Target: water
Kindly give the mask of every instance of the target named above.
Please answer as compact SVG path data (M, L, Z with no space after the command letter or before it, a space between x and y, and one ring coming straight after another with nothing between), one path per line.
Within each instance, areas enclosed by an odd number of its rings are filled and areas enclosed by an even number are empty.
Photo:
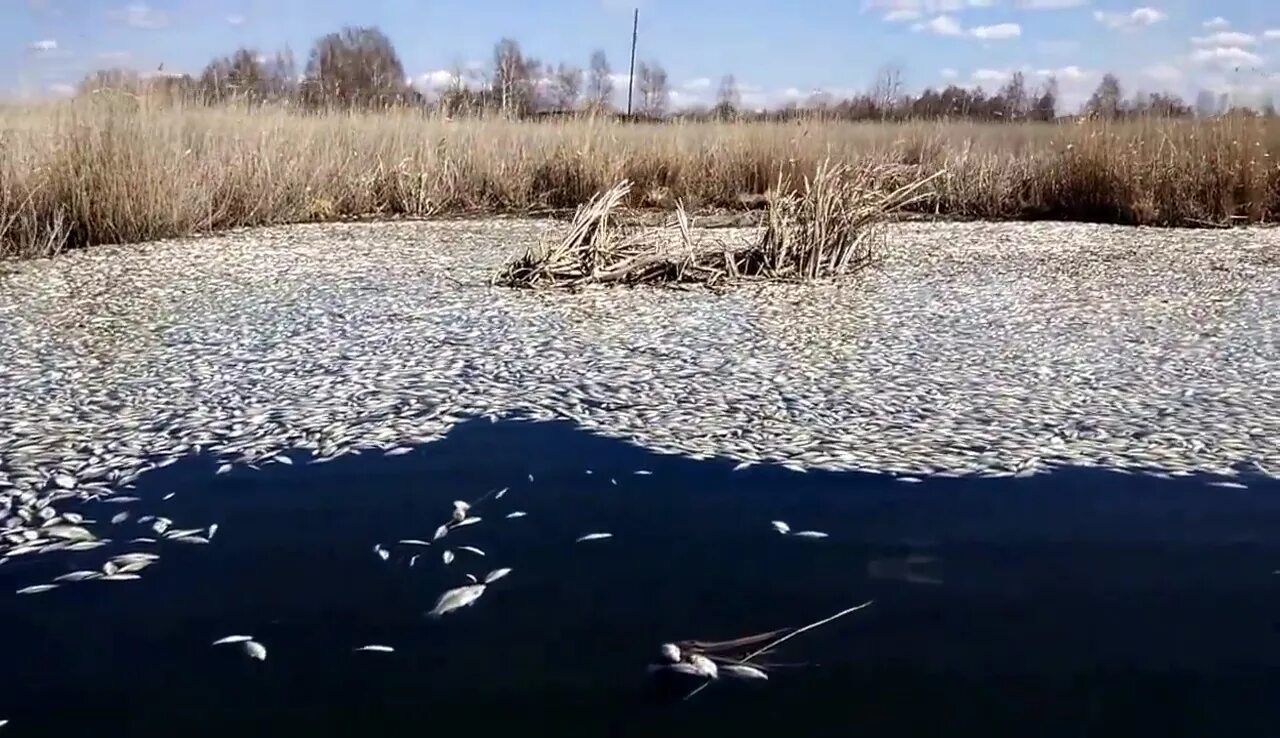
M9 635L0 708L7 736L208 736L518 734L649 736L694 731L699 735L1022 736L1263 736L1280 734L1280 575L1280 488L1256 478L1245 491L1085 469L1011 480L930 479L914 486L871 475L795 472L662 456L561 425L481 422L461 425L445 440L400 457L360 455L321 465L272 466L215 477L210 458L194 458L144 476L134 510L170 516L178 526L221 525L212 546L159 545L162 560L136 582L75 584L44 595L0 597L0 626ZM664 640L720 640L813 621L870 598L874 606L790 641L775 658L808 666L776 669L767 684L722 683L683 703L686 684L652 679L645 672ZM442 543L477 545L488 553L483 560L460 550L452 566L441 565L440 549L393 546L397 538L429 538L453 501L508 486L506 497L476 507L484 522L452 533ZM423 617L441 591L501 565L514 568L473 606L436 621ZM0 567L0 588L7 592L102 559L101 551ZM232 633L252 633L270 649L265 663L209 642ZM769 529L773 518L832 534L826 541L784 537ZM395 646L394 654L351 653L368 642ZM576 537L596 530L614 533L612 540L575 544ZM905 556L927 557L906 581ZM387 563L373 555L375 542L392 548ZM105 519L120 508L102 504L92 515Z

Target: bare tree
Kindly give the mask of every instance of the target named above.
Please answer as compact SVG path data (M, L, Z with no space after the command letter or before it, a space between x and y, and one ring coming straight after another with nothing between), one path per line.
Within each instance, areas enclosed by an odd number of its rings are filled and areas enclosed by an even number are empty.
M388 37L374 27L346 27L341 32L329 34L317 40L308 59L304 82L304 98L313 104L352 107L384 106L403 102L411 97L403 67Z
M669 104L670 93L667 72L655 60L648 63L641 62L637 67L637 87L640 93L641 101L639 112L644 115L652 117L661 117L665 115Z
M1217 113L1217 104L1214 96L1211 91L1202 89L1197 94L1195 105L1197 117L1206 118L1211 117Z
M1090 116L1108 119L1118 118L1121 112L1122 94L1118 78L1109 73L1104 75L1097 88L1086 103L1086 111Z
M1035 97L1030 114L1034 120L1043 121L1052 121L1056 116L1057 101L1059 94L1059 86L1055 77L1050 76L1044 82Z
M583 71L578 67L561 63L550 76L552 81L552 102L557 109L562 111L575 109L581 95L583 80Z
M1025 117L1031 108L1025 78L1021 71L1015 71L996 95L1003 108L999 111L1006 120L1017 120Z
M500 110L505 114L519 116L526 115L535 109L536 78L540 65L538 61L524 56L517 42L508 38L503 38L495 45L494 52L492 90Z
M263 59L256 50L240 48L228 56L213 59L203 70L198 81L201 98L208 104L222 103L233 99L251 103L258 102L264 98L267 77Z
M602 50L597 50L591 54L586 93L586 102L589 107L596 110L605 110L609 109L614 87L611 70L606 55Z
M717 101L713 111L716 116L723 119L730 119L736 117L741 104L741 98L734 74L729 74L722 77L717 93Z
M871 95L873 103L879 109L882 118L888 116L895 108L902 93L903 85L903 71L901 67L896 65L886 65L879 69L874 80Z

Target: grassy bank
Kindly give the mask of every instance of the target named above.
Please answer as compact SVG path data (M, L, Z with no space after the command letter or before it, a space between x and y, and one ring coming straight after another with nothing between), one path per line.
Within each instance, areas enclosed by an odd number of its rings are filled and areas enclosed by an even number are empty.
M1270 221L1280 217L1280 123L1239 118L1198 123L1158 121L1013 125L945 124L757 123L626 124L583 119L542 122L438 119L411 112L303 116L277 109L153 108L128 98L0 110L0 255L37 256L88 244L142 240L240 226L376 215L429 215L471 212L516 212L574 206L625 178L634 183L629 205L665 207L682 197L691 208L741 207L741 196L764 193L783 167L790 175L810 172L825 158L894 171L883 186L892 188L945 167L947 174L931 183L937 194L924 207L939 214L991 218L1046 218L1161 225Z

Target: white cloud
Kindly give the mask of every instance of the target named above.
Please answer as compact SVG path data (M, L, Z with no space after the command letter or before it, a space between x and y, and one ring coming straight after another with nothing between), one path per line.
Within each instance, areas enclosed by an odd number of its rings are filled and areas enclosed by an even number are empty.
M1153 25L1166 19L1167 15L1156 9L1149 7L1139 7L1127 13L1100 11L1093 12L1094 18L1108 28L1116 30L1124 30Z
M690 92L710 90L712 84L711 79L706 77L700 77L685 82L680 88Z
M58 42L53 39L45 39L33 42L28 45L28 49L35 53L45 53L57 51L59 47Z
M122 22L132 27L142 29L159 29L169 26L169 19L166 13L151 7L144 3L133 3L121 9L110 11L109 15L115 20Z
M1264 59L1259 55L1238 47L1217 47L1205 49L1197 49L1191 56L1191 60L1196 63L1226 67L1251 66L1257 67L1263 65Z
M1075 65L1069 65L1054 69L1039 69L1034 72L1037 76L1045 78L1053 77L1061 83L1066 84L1088 80L1092 77L1091 73Z
M940 70L940 74L943 79L955 79L958 75L958 71L953 68L944 68Z
M1192 43L1199 46L1251 46L1256 44L1258 40L1255 36L1246 33L1230 31L1221 31L1207 36L1191 38Z
M1012 72L1008 70L1004 70L984 68L974 70L970 78L976 83L997 84L1002 84L1008 80L1011 76Z
M229 25L237 27L244 25L247 20L244 15L236 14L229 14L225 19Z
M974 27L969 31L973 37L986 40L1005 40L1021 36L1021 26L1015 23L1001 23L996 25Z
M1017 8L1030 10L1049 9L1061 9L1078 7L1089 4L1090 0L1018 0L1015 4Z
M888 12L884 15L883 20L892 23L899 23L917 20L921 17L921 13L917 10L911 9L901 9Z
M1269 40L1280 40L1280 29L1268 29L1263 31L1262 35L1264 39Z
M1172 85L1181 82L1184 76L1182 70L1177 67L1167 64L1155 64L1145 67L1140 71L1143 76L1160 83L1168 85Z
M133 55L127 51L107 51L98 53L95 57L100 61L109 64L122 64L128 62Z
M1228 29L1231 23L1221 16L1217 16L1202 23L1203 29L1214 31Z
M75 94L75 88L73 85L65 83L53 83L48 86L49 92L57 96L64 97L69 97Z
M936 35L953 36L958 36L963 35L964 30L958 22L952 17L948 15L940 15L927 22L914 25L912 29L916 31L927 31Z

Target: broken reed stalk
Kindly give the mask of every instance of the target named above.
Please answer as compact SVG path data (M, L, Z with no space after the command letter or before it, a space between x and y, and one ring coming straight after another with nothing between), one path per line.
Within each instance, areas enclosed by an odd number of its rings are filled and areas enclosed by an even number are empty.
M805 632L809 631L857 611L861 610L873 604L874 600L869 600L857 606L848 608L828 617L797 629L767 644L741 659L739 663L745 664L754 658L772 650L786 641ZM709 679L690 692L683 700L687 701L712 683Z
M678 202L672 225L681 248L671 248L671 231L622 233L610 226L609 217L631 191L626 180L578 208L568 233L557 242L533 247L495 276L495 282L509 286L574 288L586 284L651 284L696 283L714 287L747 279L807 281L850 274L870 264L880 226L895 212L932 196L924 187L945 172L940 172L885 193L882 184L893 172L877 167L853 171L843 164L832 164L829 160L821 163L812 177L805 177L801 190L793 192L788 179L781 175L769 197L765 228L758 243L735 247L695 244L689 219L682 202Z

